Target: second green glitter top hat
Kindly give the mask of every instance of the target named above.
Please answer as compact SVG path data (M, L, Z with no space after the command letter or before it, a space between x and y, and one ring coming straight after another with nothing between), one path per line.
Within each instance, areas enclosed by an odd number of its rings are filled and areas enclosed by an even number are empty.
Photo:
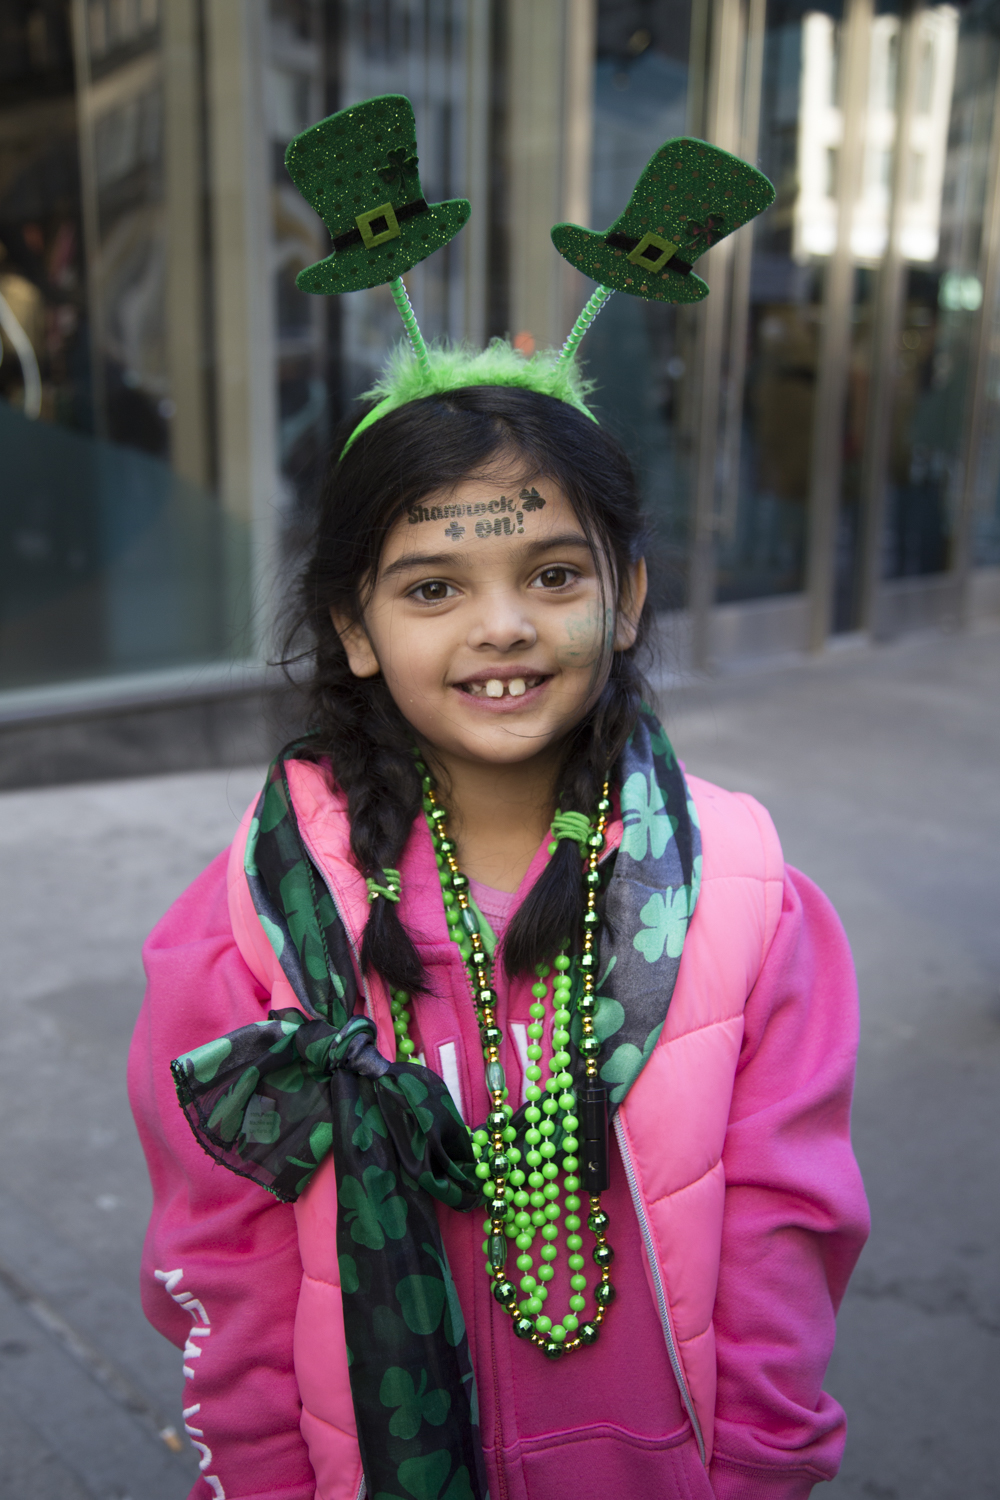
M771 205L776 192L766 176L744 161L703 141L682 137L663 144L644 168L624 212L606 231L598 232L567 223L555 225L550 233L556 249L570 263L603 286L648 300L687 303L703 300L709 289L705 282L691 272L691 263L710 247Z
M450 241L467 222L471 205L462 198L429 205L424 198L419 175L414 115L410 101L402 95L385 95L360 103L323 120L292 139L286 151L285 164L299 191L323 219L333 239L333 254L301 271L295 281L300 290L315 293L339 293L373 288L395 279Z

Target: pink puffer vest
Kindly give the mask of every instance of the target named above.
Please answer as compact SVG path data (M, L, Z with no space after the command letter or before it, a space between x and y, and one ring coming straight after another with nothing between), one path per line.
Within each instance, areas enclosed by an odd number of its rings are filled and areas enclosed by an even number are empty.
M679 975L660 1040L614 1121L647 1253L646 1274L659 1315L670 1360L706 1464L711 1455L715 1403L716 1367L713 1315L720 1255L725 1188L722 1153L743 1029L743 1011L779 922L782 902L783 858L770 817L752 798L688 777L703 836L702 888L683 952ZM295 1369L303 1406L301 1424L317 1481L316 1500L359 1500L363 1487L345 1347L336 1245L336 1185L332 1159L321 1168L295 1208L303 1273L294 1338ZM297 761L289 765L289 781L302 833L313 858L324 874L357 952L368 911L366 886L348 852L346 812L317 767ZM243 958L278 1006L297 1004L254 911L242 869L250 809L234 842L229 867L229 904L234 935ZM377 1023L380 1050L392 1056L394 1043L387 991L378 980L366 985L369 1012Z

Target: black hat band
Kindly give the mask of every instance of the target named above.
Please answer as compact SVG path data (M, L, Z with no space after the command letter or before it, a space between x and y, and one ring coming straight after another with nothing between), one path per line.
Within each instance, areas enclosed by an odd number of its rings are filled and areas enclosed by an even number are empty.
M606 234L605 241L608 246L631 253L640 245L641 240L616 232ZM684 275L690 275L693 265L680 259L675 255L659 269L672 271Z
M340 252L363 242L370 250L398 236L400 223L428 210L428 204L423 197L401 207L386 203L363 215L358 216L356 227L336 237L332 242L334 252Z

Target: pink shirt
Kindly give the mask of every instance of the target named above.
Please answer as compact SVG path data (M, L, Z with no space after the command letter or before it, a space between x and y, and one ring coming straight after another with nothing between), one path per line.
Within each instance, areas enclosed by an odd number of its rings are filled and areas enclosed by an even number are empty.
M502 938L518 900L518 892L504 892L470 879L471 892L481 912L485 915L497 938Z

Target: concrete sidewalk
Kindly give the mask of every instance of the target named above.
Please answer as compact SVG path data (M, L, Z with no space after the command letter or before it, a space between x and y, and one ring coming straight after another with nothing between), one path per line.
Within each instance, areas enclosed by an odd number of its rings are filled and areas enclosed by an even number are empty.
M995 630L977 636L912 639L878 651L830 657L814 665L678 690L663 708L677 750L700 775L756 795L772 812L789 862L805 870L833 899L850 937L861 985L862 1035L853 1136L873 1207L873 1233L840 1313L838 1345L826 1384L849 1412L849 1440L841 1475L822 1495L834 1500L990 1500L1000 1496L1000 1426L996 1419L1000 1372L1000 1196L997 1179L1000 1070L1000 636Z
M842 1476L824 1493L834 1500L986 1500L1000 1495L1000 1441L995 1415L1000 1347L996 1151L1000 1042L1000 634L938 637L670 690L661 704L674 742L692 771L758 796L773 813L788 856L828 891L844 919L859 966L864 1022L854 1134L873 1203L875 1230L845 1303L829 1387L847 1407L852 1428ZM125 1098L123 1061L142 990L139 942L170 901L226 843L261 778L258 771L241 769L0 795L0 903L2 938L0 1083L6 1144L0 1168L0 1500L183 1500L197 1472L191 1449L171 1450L182 1424L180 1356L145 1325L135 1278L150 1197Z
M260 779L260 772L241 770L10 793L0 796L0 905L4 962L0 986L0 1090L4 1103L4 1141L0 1173L0 1498L11 1500L182 1500L197 1476L196 1456L183 1434L180 1355L145 1323L138 1300L137 1269L151 1197L126 1098L123 1065L143 989L139 944L170 901L229 840ZM71 1333L52 1334L53 1314L64 1319ZM178 1453L156 1435L163 1428Z

